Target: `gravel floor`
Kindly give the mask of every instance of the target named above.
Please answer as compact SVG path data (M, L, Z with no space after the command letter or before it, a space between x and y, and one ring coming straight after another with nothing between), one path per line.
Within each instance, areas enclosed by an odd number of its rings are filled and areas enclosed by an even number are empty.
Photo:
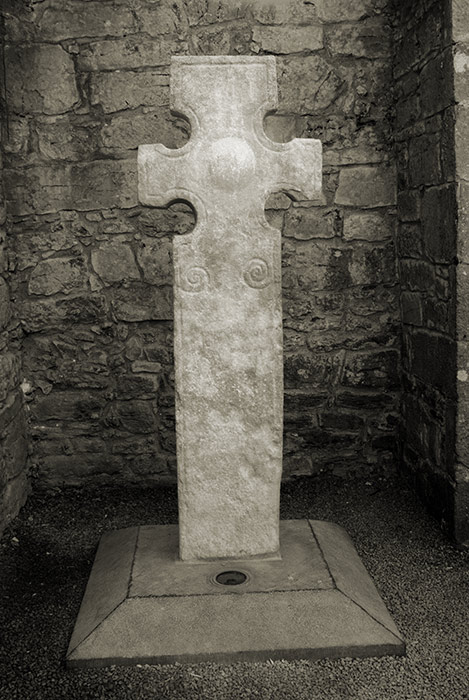
M281 518L315 518L332 520L346 527L407 643L407 657L310 662L306 661L223 665L213 664L124 667L112 667L94 671L64 670L64 657L101 532L109 529L141 524L177 522L176 494L174 488L136 489L67 490L32 496L18 519L2 537L0 555L0 696L1 700L144 699L238 700L243 698L317 700L333 700L345 698L381 700L393 699L452 700L469 699L469 552L460 551L447 541L410 491L392 480L373 479L368 482L300 479L283 487Z

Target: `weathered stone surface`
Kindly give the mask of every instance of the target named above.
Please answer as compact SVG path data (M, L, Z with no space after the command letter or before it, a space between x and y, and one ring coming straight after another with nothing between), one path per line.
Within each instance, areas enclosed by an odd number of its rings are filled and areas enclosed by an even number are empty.
M106 416L106 424L120 429L130 433L145 433L154 434L157 428L156 417L154 411L153 402L140 400L127 400L123 401L116 401L112 405Z
M172 284L173 280L172 257L172 243L170 239L165 238L154 239L156 238L144 237L141 241L137 251L137 259L140 267L143 273L143 279L150 284L161 285Z
M278 512L282 454L282 332L280 266L280 233L262 221L265 197L277 188L298 190L311 197L319 193L321 177L319 143L300 139L287 144L273 144L260 132L249 129L254 114L275 107L275 59L177 57L172 62L172 105L179 111L197 115L198 130L182 151L172 151L160 145L139 147L139 194L144 203L159 206L178 197L192 201L197 209L198 221L192 235L174 238L175 298L175 340L179 479L180 555L182 559L261 555L278 551ZM237 203L241 193L244 202L242 218Z
M16 517L19 511L24 504L29 493L30 487L27 476L24 470L14 478L8 481L3 491L0 506L0 521L2 528L10 522Z
M67 298L53 298L45 300L37 300L30 299L18 305L18 312L22 326L26 332L36 332L54 328L59 328L69 324L78 323L98 323L103 321L106 315L106 302L103 296L96 294L86 294L77 296L71 296Z
M40 261L42 256L46 256L52 251L56 252L77 247L78 240L71 227L59 220L58 221L49 223L47 227L41 226L28 230L28 226L22 227L23 232L14 235L11 240L12 252L11 256L18 270L23 270L29 267L33 267Z
M92 210L100 208L109 208L113 207L130 208L136 205L137 201L136 180L136 160L111 161L107 160L72 165L70 173L70 193L69 197L70 207L80 210Z
M69 166L62 164L41 166L36 166L26 169L6 170L6 194L11 214L20 216L35 213L54 212L62 208L69 208Z
M44 117L36 121L36 128L39 150L42 156L51 160L84 160L91 156L96 149L97 141L97 132L101 125L98 121L86 118L78 122L68 115L57 117Z
M441 187L432 187L425 191L422 202L422 237L424 249L429 259L438 263L451 263L454 259L456 253L457 237L456 219L457 203L457 198L456 186L452 183Z
M185 3L180 0L169 3L154 3L137 7L134 11L137 18L147 34L158 37L169 34L176 34L180 35L188 30L188 9Z
M395 221L394 217L373 212L366 213L358 212L350 212L344 217L343 234L345 240L361 240L374 241L385 240L392 237L395 227Z
M395 169L391 166L355 166L357 167L342 168L340 172L339 183L335 198L335 203L345 205L369 208L395 205L396 201Z
M307 240L317 238L331 238L338 234L338 222L334 210L319 208L298 208L290 209L286 216L284 234L287 237L292 237L301 240Z
M97 275L106 283L118 282L133 279L139 279L140 275L136 264L134 255L132 250L127 243L127 238L117 237L111 241L102 243L97 249L92 251L91 256L91 260L93 268Z
M172 304L172 296L170 287L156 287L145 284L133 283L120 288L117 288L113 296L112 303L113 310L117 320L128 321L163 320L172 319L173 315Z
M168 64L172 55L186 53L187 43L166 37L154 39L138 36L114 40L106 39L99 41L92 42L79 54L78 63L80 70L87 71L131 69L135 68L163 66Z
M71 56L63 50L61 46L48 44L42 45L38 44L33 46L10 47L6 49L6 64L9 68L6 84L7 93L6 97L10 109L18 113L41 112L48 114L59 114L67 111L79 102L79 97L77 89L73 62Z
M30 294L48 296L58 292L66 294L84 287L85 277L86 273L83 259L79 257L53 258L43 261L36 266L32 272L29 281L28 290Z
M342 24L336 25L328 30L326 42L332 54L371 58L386 57L389 53L391 34L388 29L383 27L382 21L373 21L371 22L361 22L358 24Z
M343 80L325 60L318 56L307 56L309 57L285 59L279 66L279 106L281 111L294 112L301 114L313 113L324 110L332 104L338 96L343 85ZM303 81L303 75L308 75L308 82Z
M315 4L319 19L325 22L339 22L357 20L361 19L368 14L368 3L364 0L316 0Z
M112 5L112 13L107 6L101 2L84 2L75 0L65 4L65 7L53 6L46 7L43 11L39 10L40 16L36 19L38 35L43 39L55 41L70 38L105 36L120 36L134 32L137 27L135 18L131 10L123 5Z
M252 38L254 50L261 50L279 54L286 54L302 52L306 50L313 51L323 48L323 34L322 27L318 26L296 27L287 26L283 27L271 27L262 25L253 28Z
M4 473L7 480L15 478L24 470L28 454L28 445L26 433L26 424L24 412L20 411L10 423L1 437L0 443L0 447L3 457Z
M5 280L0 276L0 330L4 329L10 319L11 312L10 301L10 295L8 286Z
M102 130L100 140L104 149L132 149L137 148L139 144L152 141L157 134L163 144L170 148L179 148L183 146L188 137L189 129L187 122L171 115L161 108L157 111L146 111L142 114L136 114L132 112L113 116Z
M7 400L8 396L19 384L20 358L12 352L4 352L0 356L0 402Z
M136 108L142 106L150 107L159 106L165 106L169 104L169 95L168 78L166 74L155 71L135 72L118 71L114 72L105 72L92 75L90 82L91 104L100 105L106 113L110 113L121 110Z
M75 163L71 165L63 163L8 171L7 188L7 197L10 204L10 210L13 215L20 215L56 212L63 209L93 210L99 208L117 207L128 208L133 207L137 203L135 178L136 172L136 164L134 160L113 161L109 160L103 161L99 160L86 163Z
M262 24L271 25L280 25L286 23L294 23L302 24L317 23L318 13L316 7L318 3L299 3L294 0L259 0L253 4L251 8L254 18Z
M38 396L30 405L32 416L41 423L52 420L73 421L80 421L89 419L96 421L100 417L103 410L106 405L106 400L101 396L96 393L81 392L73 391L64 391L46 395Z

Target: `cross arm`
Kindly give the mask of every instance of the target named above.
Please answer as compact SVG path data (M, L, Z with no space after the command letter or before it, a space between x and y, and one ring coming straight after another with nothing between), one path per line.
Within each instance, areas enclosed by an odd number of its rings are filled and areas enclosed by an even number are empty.
M174 200L182 199L193 203L194 195L189 188L189 183L185 183L185 176L191 144L189 143L178 149L170 149L161 144L141 145L138 149L138 198L144 204L152 206L164 206Z

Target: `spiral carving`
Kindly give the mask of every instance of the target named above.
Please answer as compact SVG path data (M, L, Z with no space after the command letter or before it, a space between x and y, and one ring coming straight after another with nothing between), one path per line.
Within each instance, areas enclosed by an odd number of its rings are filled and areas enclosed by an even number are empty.
M198 266L193 266L180 275L180 286L184 291L198 293L208 288L210 280L209 274L205 268Z
M251 287L259 289L265 287L270 284L271 278L270 269L268 264L265 260L258 258L253 258L249 263L243 274L245 282Z

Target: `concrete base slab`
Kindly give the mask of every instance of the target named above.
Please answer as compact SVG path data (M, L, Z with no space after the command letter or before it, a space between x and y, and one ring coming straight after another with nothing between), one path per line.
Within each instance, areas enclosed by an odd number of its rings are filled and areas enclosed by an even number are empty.
M185 562L178 560L178 525L134 527L106 533L101 540L67 654L67 666L72 667L94 667L112 664L160 663L213 661L225 662L334 657L400 655L405 652L404 642L346 532L335 524L320 521L293 520L280 522L280 556L269 559L223 560ZM242 583L227 586L217 581L218 574L231 571L240 572L246 578ZM227 576L233 584L234 575Z

